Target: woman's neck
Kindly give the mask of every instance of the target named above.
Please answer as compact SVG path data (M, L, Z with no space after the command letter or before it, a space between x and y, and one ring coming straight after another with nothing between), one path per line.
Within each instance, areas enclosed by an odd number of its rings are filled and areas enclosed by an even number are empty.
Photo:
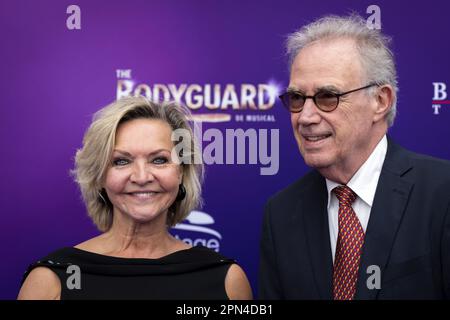
M158 258L179 250L188 248L189 246L176 239L168 232L168 228L166 224L166 215L162 215L151 221L142 223L132 219L120 213L115 212L112 226L106 233L101 236L103 244L103 248L104 254L113 256L133 258Z

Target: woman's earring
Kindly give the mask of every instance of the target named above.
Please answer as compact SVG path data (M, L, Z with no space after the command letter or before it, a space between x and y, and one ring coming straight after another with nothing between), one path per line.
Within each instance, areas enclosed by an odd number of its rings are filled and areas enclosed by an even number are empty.
M183 184L181 184L180 183L179 188L176 200L178 201L182 201L185 198L186 194L186 190Z
M98 194L101 199L104 203L106 206L107 204L107 202L102 194L102 193L104 189L103 189L99 191Z

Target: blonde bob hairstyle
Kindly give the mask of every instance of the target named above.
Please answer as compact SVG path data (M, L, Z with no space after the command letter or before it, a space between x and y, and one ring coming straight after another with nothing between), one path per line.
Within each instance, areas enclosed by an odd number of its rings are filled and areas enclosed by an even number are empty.
M188 109L174 102L153 102L143 97L126 97L111 103L94 114L92 123L84 135L82 148L77 150L75 158L75 167L72 173L80 188L83 200L87 208L88 214L100 231L105 232L110 229L113 219L113 206L103 188L107 170L111 167L112 155L115 144L116 133L120 124L136 119L154 119L161 120L169 124L173 130L184 129L190 133L190 140L183 138L179 143L183 144L182 149L190 153L189 161L181 162L183 177L182 183L187 191L184 200L176 200L168 210L167 221L167 226L173 226L185 219L191 210L201 206L202 202L201 193L201 184L203 180L203 163L195 163L194 159L198 157L199 149L198 143L194 137L192 128L189 124L190 113Z

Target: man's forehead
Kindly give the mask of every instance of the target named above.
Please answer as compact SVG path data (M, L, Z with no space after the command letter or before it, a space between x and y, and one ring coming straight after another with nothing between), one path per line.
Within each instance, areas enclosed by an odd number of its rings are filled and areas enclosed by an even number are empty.
M334 39L317 41L310 44L299 51L293 61L291 68L292 72L296 68L307 66L313 66L317 68L335 66L335 67L358 64L360 57L355 41L351 39L340 39Z
M360 82L363 75L363 70L360 62L358 53L353 42L345 39L328 42L323 41L315 43L301 50L294 60L291 69L289 87L306 90L319 90L326 87L341 89L351 84Z
M324 38L310 43L301 49L299 52L316 49L322 51L334 50L351 52L352 51L357 51L358 49L357 43L355 39L347 37L338 37L336 38Z
M314 83L298 82L290 82L288 88L288 90L297 91L308 92L306 91L316 92L325 90L328 91L340 91L346 88L346 84L343 82L333 81L335 82L325 82L325 81L321 83L319 82Z

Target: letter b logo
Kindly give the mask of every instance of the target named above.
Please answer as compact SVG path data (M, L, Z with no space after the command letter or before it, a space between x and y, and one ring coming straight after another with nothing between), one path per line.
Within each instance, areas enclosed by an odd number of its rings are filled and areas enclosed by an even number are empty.
M434 92L433 100L445 100L447 97L446 88L446 84L441 82L433 82Z

